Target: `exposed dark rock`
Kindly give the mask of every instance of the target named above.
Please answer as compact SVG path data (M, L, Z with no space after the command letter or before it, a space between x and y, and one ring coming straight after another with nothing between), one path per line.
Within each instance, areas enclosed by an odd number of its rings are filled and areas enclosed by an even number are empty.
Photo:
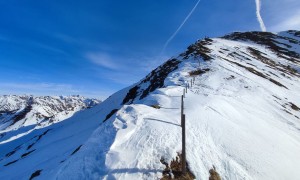
M278 57L284 58L290 61L300 63L299 58L300 58L300 54L290 49L290 45L277 41L279 40L283 40L292 41L295 43L300 44L300 42L294 39L277 35L269 32L237 32L224 36L223 37L223 38L231 40L236 40L251 41L258 44L263 45L267 47L275 53L276 53ZM285 48L281 46L285 46L287 48ZM282 56L282 55L286 55L287 56Z
M16 123L25 117L29 111L30 112L32 110L32 106L30 105L29 105L25 107L23 111L22 111L16 115L14 116L12 125Z
M231 75L228 77L224 79L229 80L235 79L235 76Z
M251 59L245 56L248 54L242 53L245 55L242 55L236 52L231 52L233 53L229 53L228 56L230 56L234 58L236 57L237 58L244 59L248 61L251 61Z
M118 111L118 109L114 109L108 114L103 122L105 122L107 120L114 114Z
M134 86L134 87L130 89L123 101L122 104L126 104L127 103L131 104L136 97L137 97L139 88L138 86Z
M141 99L145 98L150 92L152 92L158 88L159 88L163 87L164 83L164 81L168 75L170 73L178 68L178 64L181 62L175 59L173 59L168 61L158 68L156 69L155 73L151 76L148 77L142 82L147 83L145 82L150 82L150 84L145 90L144 89L140 98Z
M189 75L192 76L201 75L209 71L211 69L206 68L204 69L199 69L189 72Z
M270 68L274 69L283 73L287 73L287 74L295 76L300 77L300 74L295 69L288 65L284 65L276 62L264 56L263 53L256 49L249 47L248 48L248 49L251 55L253 55L255 59L259 60L265 64L267 64Z
M43 134L39 135L37 141L38 141L52 129L47 129Z
M37 138L36 141L29 145L28 144L27 150L28 150L34 146L40 139L48 133L51 129L47 129L46 131L41 134L37 136L35 136L31 139Z
M290 105L293 110L298 111L300 110L300 108L294 104L290 102Z
M32 150L28 152L21 155L21 158L24 158L36 150L35 148L34 150Z
M300 37L300 31L294 30L291 30L287 31L288 33L293 35L297 37Z
M81 145L75 149L71 154L71 157L73 155L78 151L79 151L82 145Z
M291 115L294 115L292 113L285 109L282 110Z
M19 159L12 161L4 165L5 166L7 166L17 162Z
M212 51L205 45L211 45L213 41L212 39L206 38L205 39L197 41L197 42L187 48L186 52L185 52L179 55L185 58L183 59L187 59L191 56L196 57L202 57L203 60L207 61L212 59L209 54Z
M251 67L249 67L242 65L239 63L231 61L225 58L221 58L231 63L243 68L256 75L266 79L279 86L284 88L288 89L287 87L275 80L271 78L270 78L264 74L258 71Z
M32 149L32 146L37 142L35 142L33 143L29 145L28 145L27 149L28 151L31 147Z
M178 68L178 64L182 61L180 61L176 59L171 59L160 66L154 70L148 75L137 85L131 88L124 99L123 100L122 104L131 104L139 95L141 100L142 99L146 97L147 95L155 90L164 86L164 82L168 74L172 72ZM147 85L146 86L146 87L143 86Z
M274 97L279 100L280 100L282 99L274 95L271 95Z
M40 175L42 171L42 169L40 170L38 170L33 173L32 174L30 178L28 179L31 180Z
M13 151L10 152L5 155L6 157L10 157L11 155L15 154L15 152L21 148L21 145L20 145L16 147L15 147Z
M5 155L6 157L10 157L11 155L16 154L14 153L18 150L15 149L14 150L10 152Z

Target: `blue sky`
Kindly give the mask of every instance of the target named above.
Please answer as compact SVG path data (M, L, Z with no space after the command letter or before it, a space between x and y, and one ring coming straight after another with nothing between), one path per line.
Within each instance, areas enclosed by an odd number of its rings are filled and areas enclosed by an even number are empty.
M161 51L167 39L171 36L194 6L197 0L129 0L125 1L117 0L43 0L39 1L33 0L12 0L6 1L2 0L0 6L0 94L66 95L78 94L90 97L104 98L121 89L136 82L145 76L153 69L172 56L184 51L186 47L197 40L206 36L213 37L221 36L234 31L241 31L260 30L255 13L255 0L202 0L197 8L178 34L162 54ZM268 30L273 32L289 29L300 29L300 0L262 0L262 16Z

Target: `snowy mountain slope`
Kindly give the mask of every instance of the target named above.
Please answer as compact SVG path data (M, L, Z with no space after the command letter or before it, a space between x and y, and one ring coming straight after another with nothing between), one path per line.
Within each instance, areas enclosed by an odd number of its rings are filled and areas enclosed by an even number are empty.
M21 96L13 95L5 95L0 97L0 141L5 142L12 138L16 138L15 134L19 136L23 133L27 133L31 132L35 128L40 128L45 127L71 117L75 113L80 110L92 107L100 103L100 101L96 99L90 99L79 96L43 96L37 97L25 95Z
M29 179L35 172L37 175L40 169L42 174L53 172L53 169L61 164L76 153L91 135L93 131L99 127L105 117L110 111L112 109L120 107L120 99L124 97L125 89L124 93L120 92L121 95L116 94L112 97L100 104L92 108L77 112L70 118L43 128L35 129L30 133L12 141L0 144L0 179Z
M181 150L180 100L184 87L195 77L195 84L189 88L184 102L187 125L187 159L190 169L198 179L209 179L209 169L215 166L222 179L294 179L299 177L300 157L300 78L300 31L287 31L278 34L255 32L235 33L219 38L201 40L192 45L183 53L160 66L139 82L116 93L98 106L78 113L69 119L41 129L36 130L14 141L8 142L0 145L0 178L17 179L26 179L33 177L44 179L156 179L162 176L162 172L166 167L159 161L163 159L169 163Z

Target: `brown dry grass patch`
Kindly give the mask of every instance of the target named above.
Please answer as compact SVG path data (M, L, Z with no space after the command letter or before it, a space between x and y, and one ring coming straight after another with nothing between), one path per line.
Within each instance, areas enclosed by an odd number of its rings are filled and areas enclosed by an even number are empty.
M165 165L166 167L164 171L163 172L163 177L160 179L163 180L192 180L196 178L194 174L189 170L188 164L186 164L187 169L186 174L183 174L182 171L181 166L182 168L181 159L181 154L177 154L179 155L174 159L171 161L170 165L166 162L165 161L162 157L161 162L161 163Z
M150 106L156 109L160 109L161 108L160 105L156 104Z
M221 178L217 171L216 170L214 166L213 167L213 168L209 170L210 175L209 180L221 180Z

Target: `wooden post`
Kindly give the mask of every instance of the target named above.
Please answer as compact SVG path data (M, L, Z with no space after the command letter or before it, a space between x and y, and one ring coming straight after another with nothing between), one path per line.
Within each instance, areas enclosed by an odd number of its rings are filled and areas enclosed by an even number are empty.
M193 77L193 84L195 84L195 77Z
M182 114L182 174L186 174L186 148L185 150L186 139L185 134L186 136L185 131L185 114Z
M181 96L181 123L182 123L182 119L184 111L184 105L183 96ZM182 124L180 125L182 126Z
M185 89L183 89L183 98L185 98Z
M193 84L193 83L191 78L191 88Z

